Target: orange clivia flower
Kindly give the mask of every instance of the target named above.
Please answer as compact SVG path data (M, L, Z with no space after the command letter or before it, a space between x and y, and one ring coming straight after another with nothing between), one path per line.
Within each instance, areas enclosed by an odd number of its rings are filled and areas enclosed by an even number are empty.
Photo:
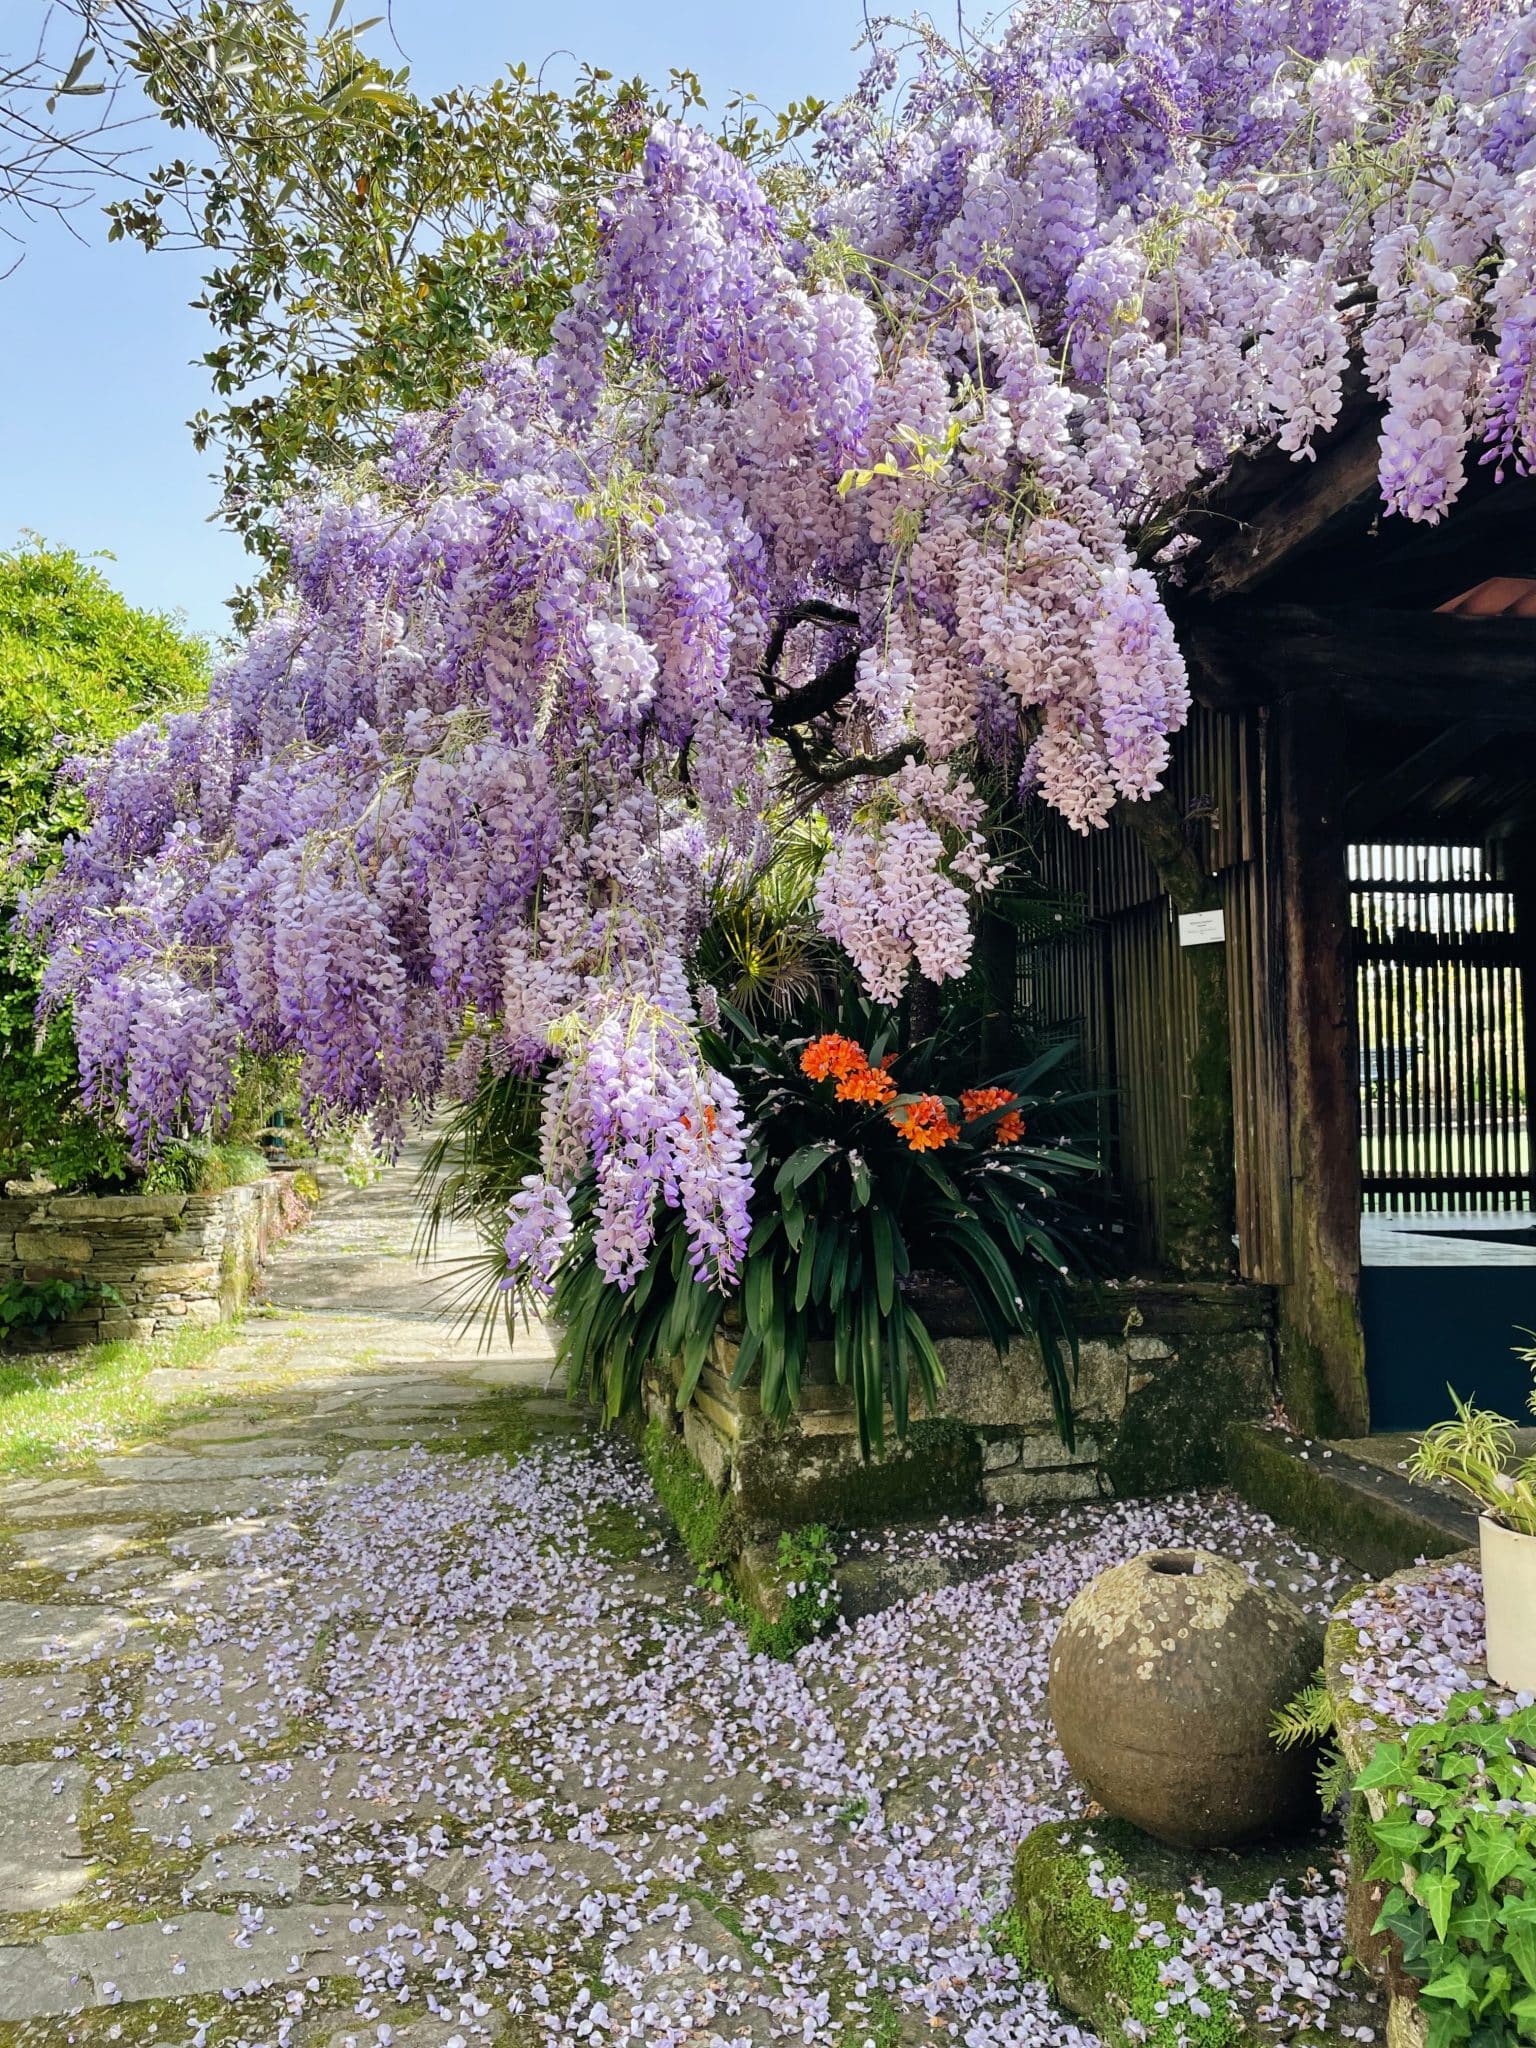
M868 1068L867 1054L855 1042L839 1034L829 1032L810 1042L802 1054L800 1062L802 1071L813 1080L842 1079Z
M996 1086L963 1090L960 1099L965 1121L970 1122L993 1111L1005 1108L1017 1099L1013 1091ZM998 1145L1017 1143L1024 1135L1026 1127L1023 1117L1017 1110L1000 1117L993 1129L993 1142Z
M862 1070L850 1073L839 1080L835 1091L837 1100L874 1104L883 1104L892 1100L897 1093L896 1084L884 1067L877 1068L866 1065Z
M994 1086L968 1089L961 1092L960 1100L964 1118L968 1123L994 1110L1003 1108L1016 1099L1012 1091Z
M838 1034L826 1034L811 1042L802 1054L800 1064L803 1071L814 1080L832 1079L836 1084L835 1095L838 1100L871 1104L882 1104L891 1100L897 1092L895 1084L886 1071L890 1063L890 1055L877 1067L871 1066L866 1052L855 1042Z
M892 1123L909 1148L915 1151L936 1149L959 1138L961 1128L950 1118L941 1097L925 1095L910 1103L901 1105L890 1113Z

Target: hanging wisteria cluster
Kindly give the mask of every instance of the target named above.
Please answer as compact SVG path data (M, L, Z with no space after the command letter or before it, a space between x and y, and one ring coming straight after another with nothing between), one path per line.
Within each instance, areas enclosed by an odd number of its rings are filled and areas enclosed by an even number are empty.
M747 1233L743 1126L728 1089L698 1066L689 960L713 886L765 857L777 806L815 786L832 835L819 912L877 995L965 969L973 898L995 878L981 826L986 793L1023 784L1084 830L1157 789L1188 696L1162 589L1195 544L1180 520L1239 451L1275 440L1301 460L1338 418L1351 359L1386 407L1380 480L1388 513L1438 520L1478 460L1523 470L1536 444L1536 14L1525 0L1128 1L1046 22L1026 9L991 48L918 39L916 75L879 47L858 94L827 119L814 166L773 189L698 133L663 123L605 213L596 268L559 320L544 360L498 359L444 414L412 420L377 473L312 496L290 512L291 592L216 684L208 709L147 728L85 774L93 822L31 914L50 945L49 998L73 1001L87 1089L144 1143L219 1118L238 1048L298 1051L311 1104L373 1114L380 1131L489 1060L547 1074L546 1173L555 1184L590 1154L602 1180L605 1267L621 1279L636 1270L658 1194L687 1207L700 1264L730 1278ZM514 1228L547 1266L563 1205L535 1185Z

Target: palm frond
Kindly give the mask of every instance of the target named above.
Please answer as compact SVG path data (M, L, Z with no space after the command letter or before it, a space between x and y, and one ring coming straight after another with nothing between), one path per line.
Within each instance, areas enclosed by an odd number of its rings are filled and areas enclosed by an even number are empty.
M511 1072L496 1074L487 1062L473 1095L455 1107L434 1134L416 1179L420 1211L417 1229L417 1254L430 1257L445 1229L466 1223L484 1232L498 1224L525 1176L539 1169L539 1137L542 1102L539 1076Z

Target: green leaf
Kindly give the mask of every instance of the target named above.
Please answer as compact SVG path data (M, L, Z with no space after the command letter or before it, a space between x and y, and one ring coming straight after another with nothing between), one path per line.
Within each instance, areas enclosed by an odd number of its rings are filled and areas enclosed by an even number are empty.
M895 1297L896 1250L890 1217L883 1208L870 1211L870 1233L875 1265L876 1293L880 1314L887 1316L891 1314Z
M1401 1745L1395 1742L1377 1744L1369 1761L1356 1780L1356 1789L1361 1791L1398 1789L1404 1782L1404 1754Z
M1421 1870L1416 1872L1415 1889L1428 1912L1437 1937L1444 1942L1448 1928L1456 1890L1455 1879L1448 1873L1443 1871Z
M1425 2001L1436 2000L1452 2003L1464 2010L1470 2008L1476 2000L1465 1959L1458 1957L1449 1966L1439 1972L1422 1986L1421 1996Z
M774 1193L782 1197L786 1191L796 1189L812 1178L828 1161L835 1150L830 1141L820 1140L798 1148L780 1167L773 1184Z

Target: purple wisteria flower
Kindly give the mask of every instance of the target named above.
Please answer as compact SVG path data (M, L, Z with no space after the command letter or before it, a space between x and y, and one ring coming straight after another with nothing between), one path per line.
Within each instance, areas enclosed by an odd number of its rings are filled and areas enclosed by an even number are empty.
M600 1163L604 1269L622 1279L643 1254L654 1198L682 1203L701 1267L728 1275L744 1229L734 1110L699 1064L690 962L716 880L766 859L794 763L770 721L787 696L841 662L851 687L815 701L820 749L921 769L921 784L856 773L829 792L821 916L876 994L966 971L973 907L995 875L966 806L981 779L1028 789L1084 832L1158 789L1189 692L1161 590L1189 567L1180 511L1240 454L1272 441L1304 460L1336 425L1351 358L1384 408L1380 484L1389 515L1433 523L1454 504L1473 460L1520 472L1536 458L1535 18L1521 0L1489 0L1425 39L1413 15L1360 0L1255 7L1195 0L1177 11L1130 4L1052 20L1025 9L960 59L929 35L915 76L879 40L860 90L825 119L815 190L782 183L783 214L746 163L696 131L663 120L603 208L594 266L556 321L543 358L495 357L440 414L412 416L369 479L306 495L285 517L290 588L216 680L206 709L161 720L80 771L89 822L26 915L48 950L46 1000L74 1003L89 1099L124 1116L141 1148L220 1120L242 1049L297 1055L311 1111L366 1116L386 1135L466 1073L463 1046L546 1079L546 1180ZM512 260L542 262L556 244L546 199L509 230Z

